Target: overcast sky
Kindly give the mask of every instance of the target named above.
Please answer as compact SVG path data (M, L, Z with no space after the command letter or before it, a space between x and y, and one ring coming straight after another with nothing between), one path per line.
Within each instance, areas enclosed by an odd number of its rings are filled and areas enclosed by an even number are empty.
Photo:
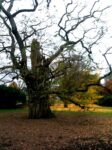
M66 3L70 2L70 0L52 0L50 6L49 10L45 10L46 4L45 2L44 5L39 5L35 14L34 16L34 13L24 13L25 15L29 17L29 19L36 16L42 21L45 21L48 15L52 16L52 19L50 19L56 23L56 26L55 24L46 31L50 36L49 35L50 39L52 35L54 36L56 30L58 30L57 25L57 20L62 16L65 11L65 7ZM101 60L101 56L100 53L104 53L107 48L112 46L112 8L111 8L107 10L106 10L104 14L102 16L102 25L104 26L105 30L105 36L104 38L98 46L93 47L94 60L95 59L98 63L99 61L102 67L106 67L106 63L104 63L104 59L102 58ZM73 0L74 4L74 5L70 6L69 10L70 9L72 9L75 5L77 3L78 3L77 11L81 9L81 7L86 6L86 9L84 9L83 13L86 14L88 13L88 11L91 7L91 6L94 2L94 0L78 0ZM15 3L13 10L13 11L17 10L21 8L31 8L31 7L33 0L17 0ZM107 6L112 5L112 0L100 0L100 1L96 6L95 8L98 9L103 8ZM18 21L23 20L23 19L22 15L17 15L19 16L15 19L18 23ZM87 28L92 25L93 27L94 25L90 23L92 22L86 22L85 27L86 28ZM111 59L112 57L112 55L108 55L109 60L112 65ZM48 44L46 47L43 42L43 46L46 51L48 48ZM78 31L74 33L78 36L78 34L82 31L78 30ZM90 37L94 35L95 33L93 32L90 36ZM58 37L56 42L58 43L59 38ZM52 23L48 21L48 22L46 21L46 23ZM19 30L21 27L21 25L19 25ZM42 0L38 1L41 2L42 2ZM101 25L100 23L99 26ZM105 72L104 70L103 72ZM54 38L53 39L54 41ZM59 42L60 44L60 41Z

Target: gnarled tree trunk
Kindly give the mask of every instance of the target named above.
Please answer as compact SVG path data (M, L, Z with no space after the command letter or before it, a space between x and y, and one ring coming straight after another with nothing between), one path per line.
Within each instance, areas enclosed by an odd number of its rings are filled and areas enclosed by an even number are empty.
M54 114L51 112L49 102L49 93L50 83L48 78L49 72L48 74L49 70L49 67L43 66L39 66L41 67L38 67L37 71L33 72L33 71L26 76L26 82L28 91L29 103L29 118L33 119L42 118L49 118L54 117Z
M49 118L54 117L54 115L51 111L49 103L49 98L48 87L47 83L43 85L42 86L42 82L38 83L40 82L36 79L34 80L33 78L30 83L30 81L30 79L28 83L29 83L27 86L28 90L29 104L29 118L32 119L45 118Z
M31 100L29 100L29 118L32 119L45 118L49 118L54 117L53 113L51 112L48 100L48 96L43 93L40 93L37 91L36 90L34 94L34 91L32 95L30 92L29 96L30 95Z
M29 117L30 119L45 118L49 118L54 116L50 109L49 102L49 90L50 86L49 77L50 76L49 65L42 54L41 55L40 48L40 43L36 40L35 39L32 41L31 50L31 70L29 70L25 75L23 72L23 77L25 82L27 86L29 101ZM24 73L24 70L23 71Z

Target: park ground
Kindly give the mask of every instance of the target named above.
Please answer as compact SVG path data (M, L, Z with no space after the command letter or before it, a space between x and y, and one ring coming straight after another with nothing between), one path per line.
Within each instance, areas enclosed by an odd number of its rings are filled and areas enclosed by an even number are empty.
M79 110L70 106L69 108L54 107L52 108L56 115L56 118L49 119L45 119L33 120L27 119L27 111L26 109L6 110L0 110L0 150L112 150L112 108L100 107L96 107L95 105L93 109L91 106L90 110L86 111L82 110Z

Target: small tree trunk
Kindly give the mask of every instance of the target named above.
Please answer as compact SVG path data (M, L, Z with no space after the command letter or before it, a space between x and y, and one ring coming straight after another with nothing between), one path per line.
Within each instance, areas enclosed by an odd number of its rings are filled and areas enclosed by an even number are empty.
M68 108L68 101L67 100L63 100L64 106L64 108Z

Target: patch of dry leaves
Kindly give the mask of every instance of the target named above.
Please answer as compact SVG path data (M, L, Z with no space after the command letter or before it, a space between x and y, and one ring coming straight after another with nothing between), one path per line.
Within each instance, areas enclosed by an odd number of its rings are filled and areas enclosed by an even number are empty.
M44 119L36 120L31 120L27 119L27 113L13 112L9 113L3 112L1 113L0 114L0 150L79 150L83 149L90 150L112 149L112 117L110 116L90 116L86 114L64 114L62 113L58 114L56 118L43 120Z

